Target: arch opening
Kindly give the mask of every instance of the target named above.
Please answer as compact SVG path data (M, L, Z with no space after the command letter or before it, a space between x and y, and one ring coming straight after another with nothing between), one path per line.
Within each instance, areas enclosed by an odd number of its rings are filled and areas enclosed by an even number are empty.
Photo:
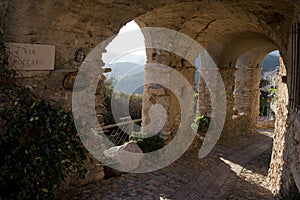
M102 59L105 64L104 68L109 73L105 73L104 90L104 110L102 113L104 123L104 127L106 134L115 145L120 145L129 140L129 135L135 131L139 131L139 127L141 123L142 111L142 102L144 83L144 77L145 73L144 66L146 63L146 59L145 40L138 24L133 20L123 26L117 34L106 47L106 52L102 54Z
M262 66L262 78L260 84L260 89L261 93L260 98L260 109L259 116L261 116L260 121L271 120L271 121L275 120L276 102L278 98L279 77L280 73L280 55L278 50L277 50L268 54L264 59Z

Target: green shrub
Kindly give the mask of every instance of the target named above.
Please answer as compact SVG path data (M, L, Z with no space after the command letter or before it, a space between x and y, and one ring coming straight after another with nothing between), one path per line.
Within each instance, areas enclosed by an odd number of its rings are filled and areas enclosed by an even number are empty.
M128 112L123 112L126 110L124 109L129 109L129 115L130 115L132 119L141 119L142 115L142 95L136 94L132 94L128 95L121 92L113 93L115 81L115 78L112 76L104 81L104 105L105 109L103 113L102 114L104 122L105 125L114 124L118 122L119 121L115 121L112 112L112 106L113 108L115 113L115 119L118 120L124 117L128 117ZM129 108L125 108L128 107L128 100L129 102ZM113 106L112 103L112 99L113 101Z
M110 77L104 81L104 106L105 110L103 111L102 115L104 122L104 124L108 125L109 124L115 124L111 110L111 101L114 88L114 84L115 80L114 77Z
M208 128L210 123L210 118L204 115L200 115L202 116L199 116L194 119L194 124L193 122L192 127L194 130L197 129L197 133L198 133L202 132L207 131Z
M270 85L269 84L271 83L267 80L262 79L260 83L261 92L260 97L260 106L259 111L260 111L259 115L262 116L267 116L268 108L268 106L270 98L271 98L271 101L274 102L277 100L278 100L278 88L271 88L267 89L263 87Z
M269 85L270 83L270 81L265 79L261 79L260 84L260 86L258 87L262 88Z
M266 101L268 101L268 97L269 93L265 91L262 90L261 92L260 99L260 106L259 111L260 111L259 115L262 116L267 116L267 112L268 108L267 106L268 102Z
M261 91L260 98L260 102L259 115L262 116L267 116L267 104L269 92L263 88L270 84L270 81L263 79L261 79L260 84Z
M80 141L75 127L73 123L72 115L61 109L55 109L50 105L36 97L26 88L16 85L12 77L14 73L7 68L7 64L3 55L3 46L1 46L0 85L0 146L0 197L7 199L49 199L53 198L58 188L57 187L66 177L71 172L75 172L83 176L82 164L86 158L86 153Z
M130 141L133 141L137 143L137 144L141 149L144 153L152 152L160 149L164 147L165 143L164 143L163 139L156 135L149 137L148 138L148 134L144 132L133 132L129 138Z
M130 96L129 107L129 111L130 115L133 120L136 119L141 119L142 117L142 105L143 95L137 94L131 94Z

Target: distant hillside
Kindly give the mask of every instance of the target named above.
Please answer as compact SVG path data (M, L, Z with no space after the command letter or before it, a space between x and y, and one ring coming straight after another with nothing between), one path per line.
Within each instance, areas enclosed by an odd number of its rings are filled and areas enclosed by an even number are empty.
M270 53L265 59L263 62L262 73L266 72L271 71L276 67L280 65L279 56L274 55L270 55Z
M108 52L110 53L106 53L102 54L102 58L104 62L108 64L113 63L113 64L118 63L127 63L140 64L142 65L146 63L146 56L139 55L133 54L127 54L121 55L118 53Z
M127 73L133 73L135 71L142 71L139 69L143 69L145 65L136 63L128 62L116 62L118 63L110 64L105 65L106 68L111 68L112 70L112 72L108 75L114 77L118 80Z
M280 65L279 57L280 59L279 55L275 54L270 54L267 56L266 57L263 62L262 69L262 74L266 72L271 71L276 68L276 67ZM196 88L198 88L199 75L200 76L199 71L197 71L196 70L195 78L196 84ZM197 64L201 61L197 60L196 61L196 66L198 70L199 70L199 64Z
M144 64L140 63L124 62L117 62L119 63L110 64L105 66L112 69L112 72L108 75L110 76L114 76L116 80L120 81L118 82L116 90L118 91L122 91L127 94L132 93L143 94L144 74L145 74L144 69ZM262 73L269 71L271 71L276 67L280 65L279 58L279 56L275 55L269 54L265 59L263 62L263 66ZM198 87L198 83L199 75L198 70L195 74L196 84L196 88ZM197 63L197 68L199 68L199 62L195 62Z
M130 94L133 93L137 94L141 94L143 93L144 81L144 71L142 72L140 72L123 77L120 79L119 80L115 87L116 92L117 91L121 91L126 94Z
M133 63L129 62L118 62L120 63L115 63L110 65L106 65L107 68L111 68L112 72L107 75L112 76L117 80L115 81L117 81L115 89L117 91L121 91L127 94L132 93L141 94L143 93L144 77L144 65L142 64Z

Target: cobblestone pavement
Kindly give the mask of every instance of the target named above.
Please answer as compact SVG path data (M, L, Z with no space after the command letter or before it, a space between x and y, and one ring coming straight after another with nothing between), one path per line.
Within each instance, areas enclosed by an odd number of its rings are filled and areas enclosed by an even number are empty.
M154 172L142 174L123 174L117 177L114 177L74 189L62 195L61 199L83 199L94 200L99 199L104 200L139 199L143 200L162 199L178 199L182 200L187 199L193 200L202 199L246 199L273 199L272 193L268 190L265 181L272 148L272 138L263 134L253 135L254 136L236 138L218 145L214 149L205 159L198 159L198 150L191 151L186 153L174 163L163 169Z

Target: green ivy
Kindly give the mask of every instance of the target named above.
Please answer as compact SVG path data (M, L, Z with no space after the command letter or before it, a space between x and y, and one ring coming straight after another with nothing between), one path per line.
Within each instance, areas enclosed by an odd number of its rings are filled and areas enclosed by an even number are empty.
M163 139L156 135L149 137L147 133L143 132L134 132L130 135L129 140L132 141L133 141L137 143L137 144L141 149L144 153L152 152L160 149L164 147L165 143L164 143Z
M203 115L196 117L194 120L193 125L192 123L192 127L195 131L196 129L198 134L199 133L207 130L209 126L210 122L210 118L204 115Z
M86 153L81 143L76 131L71 114L61 109L55 109L50 105L36 97L26 88L17 85L13 77L15 73L7 67L7 62L4 45L1 43L0 68L0 145L0 199L52 199L55 195L58 189L58 185L66 178L69 173L76 173L82 177L84 176L83 163L86 158Z

